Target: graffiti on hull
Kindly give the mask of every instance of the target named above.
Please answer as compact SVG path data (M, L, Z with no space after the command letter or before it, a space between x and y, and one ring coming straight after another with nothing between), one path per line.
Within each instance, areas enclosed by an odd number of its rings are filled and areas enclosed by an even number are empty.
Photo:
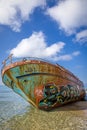
M65 104L65 103L73 101L78 100L79 96L80 96L79 87L74 86L70 85L64 86L59 86L57 87L56 85L52 84L47 84L46 86L45 84L44 91L44 97L39 103L39 107L42 108L40 107L45 108L47 108L45 109L51 108L59 104L60 105L61 104Z

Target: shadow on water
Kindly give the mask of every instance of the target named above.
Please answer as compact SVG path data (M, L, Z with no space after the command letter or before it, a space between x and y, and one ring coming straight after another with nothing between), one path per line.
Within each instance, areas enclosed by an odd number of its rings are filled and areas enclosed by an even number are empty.
M50 111L53 111L51 112L56 111L74 111L83 110L87 110L87 93L84 99L85 100L79 101L68 103L66 104L61 106L61 107L56 108Z
M83 110L87 110L87 101L76 101L78 102L69 103L54 109L49 112L58 111L74 111Z

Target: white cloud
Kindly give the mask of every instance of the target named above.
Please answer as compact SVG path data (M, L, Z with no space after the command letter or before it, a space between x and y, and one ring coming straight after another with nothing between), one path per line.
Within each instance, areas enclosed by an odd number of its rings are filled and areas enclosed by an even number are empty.
M71 54L74 56L78 56L80 53L80 51L76 51Z
M59 2L58 5L54 6L55 7L48 8L47 13L49 15L57 22L61 29L64 29L67 33L71 34L75 32L76 28L78 28L82 26L87 26L87 0L63 0Z
M80 55L80 51L76 51L72 52L74 53L61 55L57 57L56 56L54 60L60 61L61 60L65 61L69 61L73 59L73 57L75 57L79 55Z
M71 58L73 58L71 54L67 54L63 55L60 56L56 57L55 56L55 61L68 61L73 59Z
M84 30L76 34L76 36L75 41L78 42L83 43L87 42L87 29L85 30Z
M15 31L20 31L21 24L25 21L29 19L30 14L34 11L35 7L42 6L46 5L45 4L45 0L0 0L0 24L4 25L8 25L9 26Z
M17 46L10 51L10 54L11 52L14 56L15 57L34 57L45 58L49 58L53 59L53 58L57 57L57 54L60 53L63 48L64 48L65 44L66 43L60 42L51 44L53 45L47 46L47 43L46 43L44 34L41 32L34 32L30 37L22 40L21 41Z
M34 32L31 36L20 41L16 47L11 50L10 49L10 53L14 55L14 57L35 57L48 59L56 61L60 60L67 61L74 59L72 58L79 55L81 53L78 51L74 51L74 52L70 54L66 54L60 55L63 53L61 53L64 48L65 44L64 42L60 42L54 43L49 46L47 45L44 34L41 32Z

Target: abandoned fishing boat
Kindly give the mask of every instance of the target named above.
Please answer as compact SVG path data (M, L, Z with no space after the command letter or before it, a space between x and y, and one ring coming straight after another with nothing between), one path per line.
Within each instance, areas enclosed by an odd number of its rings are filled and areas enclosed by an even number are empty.
M78 79L75 75L66 69L61 66L57 64L53 64L39 59L33 58L28 58L18 59L18 60L13 62L12 56L11 54L8 58L3 61L4 66L3 67L1 72L2 76L2 80L5 85L11 88L17 93L23 97L30 103L36 107L40 109L47 110L49 110L67 103L83 99L85 96L85 91L84 87L83 82ZM9 64L6 64L8 60L10 60Z

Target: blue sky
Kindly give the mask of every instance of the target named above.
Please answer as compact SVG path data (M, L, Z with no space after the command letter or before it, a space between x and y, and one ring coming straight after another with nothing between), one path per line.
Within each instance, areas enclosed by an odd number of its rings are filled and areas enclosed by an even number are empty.
M18 1L10 0L0 0L0 53L0 67L1 69L3 59L5 59L8 55L12 53L15 58L18 57L24 57L28 56L33 57L39 57L44 59L48 59L53 62L58 63L68 69L81 79L84 83L86 86L87 84L87 57L86 59L87 53L87 0L33 0L35 1L27 0L16 0ZM0 84L2 84L1 77L0 79Z

